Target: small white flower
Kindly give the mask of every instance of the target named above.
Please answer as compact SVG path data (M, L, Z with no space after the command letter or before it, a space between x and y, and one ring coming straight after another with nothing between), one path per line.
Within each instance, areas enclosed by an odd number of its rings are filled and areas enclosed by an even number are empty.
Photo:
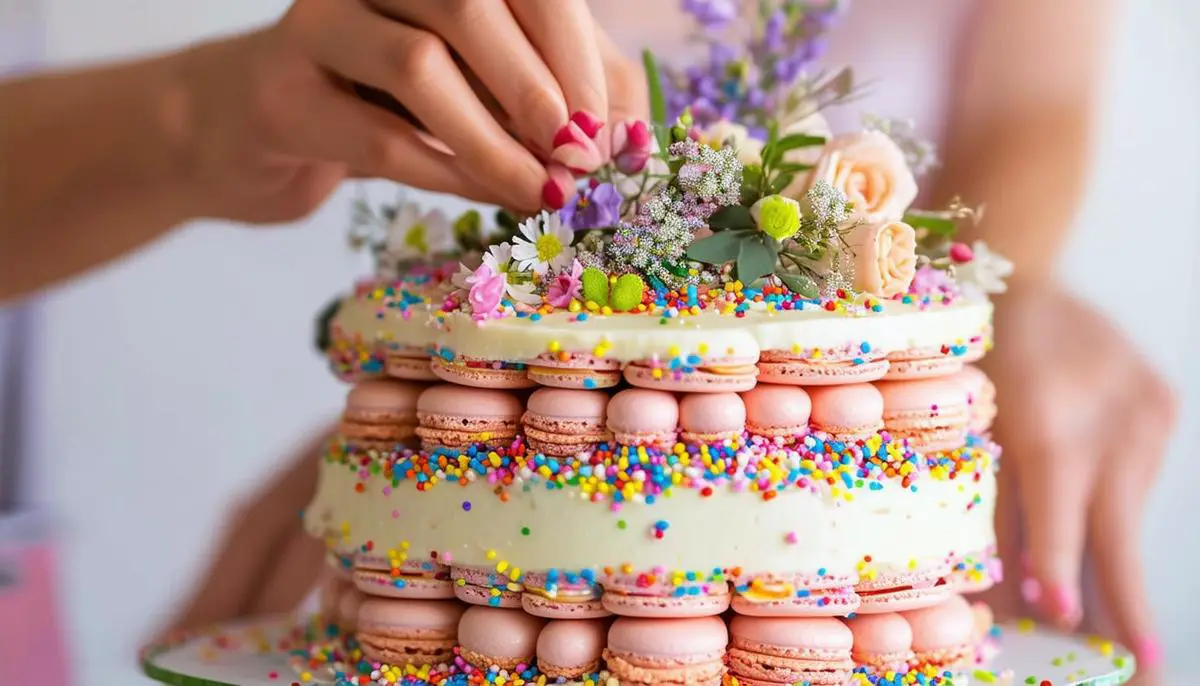
M550 213L543 211L539 216L530 218L520 226L520 233L511 249L511 254L521 270L531 270L538 274L543 274L549 270L560 270L571 264L575 256L575 250L571 245L574 239L574 233L570 227L564 225L558 213Z
M719 149L729 146L733 148L739 160L745 165L754 165L762 163L762 152L765 142L753 138L745 126L726 120L721 120L714 123L701 132L700 140L711 147Z
M494 273L506 275L506 293L512 300L527 304L538 304L542 300L535 290L532 279L524 279L520 270L513 260L513 246L508 243L500 243L490 247L488 252L482 256L482 264L487 265ZM464 264L460 264L458 272L452 277L451 282L456 288L469 291L470 285L466 280L476 272Z
M423 259L450 249L452 237L451 223L443 211L435 209L423 214L418 204L406 203L397 208L395 216L387 227L381 258L385 265L394 267L395 263L410 260Z
M1012 262L990 250L983 241L975 241L972 246L973 258L970 262L958 266L956 270L956 280L964 292L973 292L978 295L1003 293L1008 289L1005 281L1013 272L1014 266Z

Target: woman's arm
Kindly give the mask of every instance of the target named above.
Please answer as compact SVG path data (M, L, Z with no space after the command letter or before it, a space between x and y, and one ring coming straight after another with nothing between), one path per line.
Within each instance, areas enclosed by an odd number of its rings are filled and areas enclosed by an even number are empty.
M960 51L943 167L935 183L936 199L943 202L958 194L967 203L986 203L986 217L977 230L968 231L967 241L985 235L989 246L1019 265L1013 277L1021 281L1039 281L1049 278L1081 200L1090 158L1091 137L1097 122L1097 98L1104 72L1114 10L1112 0L981 0Z
M0 300L104 262L151 240L194 213L186 194L186 155L188 132L186 92L178 78L177 56L84 71L29 78L0 85Z

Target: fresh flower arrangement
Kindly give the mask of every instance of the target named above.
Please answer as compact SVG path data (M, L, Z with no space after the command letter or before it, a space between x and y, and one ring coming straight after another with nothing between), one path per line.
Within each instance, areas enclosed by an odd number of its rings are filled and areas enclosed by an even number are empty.
M860 130L834 135L821 112L852 98L856 89L851 71L815 72L826 32L841 11L839 0L759 0L749 13L738 0L683 0L683 8L697 20L698 38L710 45L709 61L683 69L661 68L651 51L644 54L654 121L626 121L607 127L584 116L573 120L556 146L556 159L569 167L591 168L604 135L614 152L612 160L588 175L562 209L522 218L500 210L492 230L484 232L482 215L472 210L455 219L405 203L375 212L363 202L357 208L352 238L375 253L380 279L417 273L443 273L450 287L445 309L468 311L477 319L561 309L610 313L655 311L653 306L683 292L694 305L706 291L786 294L792 303L917 298L942 302L1000 292L1013 266L980 243L970 246L953 240L962 223L978 221L981 212L957 202L939 211L915 210L919 176L937 163L935 150L906 121L866 117Z

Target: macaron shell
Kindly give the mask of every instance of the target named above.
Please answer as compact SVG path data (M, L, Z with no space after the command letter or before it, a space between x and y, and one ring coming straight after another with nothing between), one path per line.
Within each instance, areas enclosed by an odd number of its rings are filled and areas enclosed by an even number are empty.
M895 590L883 591L866 594L860 593L860 605L856 613L861 615L878 613L903 612L925 608L942 603L955 592L949 585L941 584L924 588L899 588Z
M673 597L660 597L617 593L606 591L602 599L603 607L611 613L627 617L644 618L694 618L720 615L730 608L730 595L704 595Z
M881 379L886 375L889 363L885 360L874 360L856 364L845 362L816 364L809 362L759 362L757 366L759 370L758 381L762 383L802 386L827 386L869 382Z
M942 602L932 606L902 613L903 617L911 629L913 638L912 647L915 653L926 653L932 651L955 650L966 644L971 643L975 635L975 614L967 601L958 595L951 595Z
M676 376L668 371L656 377L655 371L650 368L635 364L628 364L624 370L624 378L631 385L642 388L685 393L716 393L748 391L756 386L758 371L754 366L741 373L715 373L697 369L693 372Z
M565 620L579 620L609 617L612 613L607 610L599 599L583 600L566 600L559 598L553 599L534 593L527 592L522 595L521 606L524 611L532 615L548 619Z
M456 384L483 389L507 389L514 390L535 387L537 383L529 379L525 369L498 369L471 367L459 364L449 363L439 357L431 360L431 371L440 379Z
M740 615L756 617L843 617L857 611L860 606L860 599L857 594L822 594L818 592L805 597L796 597L774 600L751 600L739 594L731 600L731 609Z
M745 410L747 429L752 433L771 436L794 434L799 427L806 432L812 409L812 403L808 393L799 387L763 383L760 381L756 388L742 394Z
M893 613L858 615L854 618L845 621L853 636L853 653L856 661L877 666L891 666L907 661L912 655L912 632L908 623L900 614Z
M622 617L617 619L609 629L607 647L604 652L604 659L611 673L621 682L644 684L718 684L725 670L723 661L728 640L728 631L724 622L718 617L667 620L631 618Z
M584 369L559 369L546 367L530 366L527 370L527 375L530 380L542 386L569 389L581 389L586 390L610 388L619 385L622 379L621 370L607 371Z
M808 389L812 404L812 413L810 421L814 429L837 436L851 436L860 437L873 434L883 428L883 397L872 384L857 383L848 385L813 388Z
M643 389L628 389L619 392L611 398L606 408L607 418L607 428L616 436L674 437L679 421L679 409L678 402L674 395L663 391Z
M536 649L539 671L551 678L576 678L585 674L598 672L607 634L607 627L604 621L580 619L572 620L553 621L545 625L538 637Z
M740 435L745 429L747 411L742 397L735 393L713 393L711 394L688 394L683 397L679 405L679 425L684 433L699 436L711 436Z
M456 596L453 584L447 579L441 579L423 576L412 576L406 575L394 576L389 572L365 569L357 569L354 574L355 584L358 590L369 595L386 598L413 599L448 599Z
M435 639L397 638L361 631L355 633L364 657L370 660L397 666L440 664L452 660L456 643L455 639Z
M431 365L431 358L427 355L420 356L407 354L389 353L385 360L385 368L388 376L402 380L428 382L438 381L439 377L432 372Z
M909 380L950 376L960 371L963 366L963 360L961 356L948 355L940 354L918 357L888 356L889 368L883 380Z
M474 606L464 613L458 627L458 638L464 658L477 667L485 668L494 665L511 670L518 664L528 664L535 656L538 636L546 621L515 609L505 609Z
M371 598L364 601L359 607L357 618L360 628L373 633L397 637L412 637L446 639L454 639L457 635L458 625L467 608L459 603L449 600L394 600Z

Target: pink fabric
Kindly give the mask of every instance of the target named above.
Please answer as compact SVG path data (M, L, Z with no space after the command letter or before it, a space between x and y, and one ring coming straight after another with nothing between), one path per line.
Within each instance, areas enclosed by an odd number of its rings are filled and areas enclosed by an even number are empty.
M56 591L57 579L54 550L46 543L28 544L0 542L0 672L15 683L48 686L66 686L70 680Z

